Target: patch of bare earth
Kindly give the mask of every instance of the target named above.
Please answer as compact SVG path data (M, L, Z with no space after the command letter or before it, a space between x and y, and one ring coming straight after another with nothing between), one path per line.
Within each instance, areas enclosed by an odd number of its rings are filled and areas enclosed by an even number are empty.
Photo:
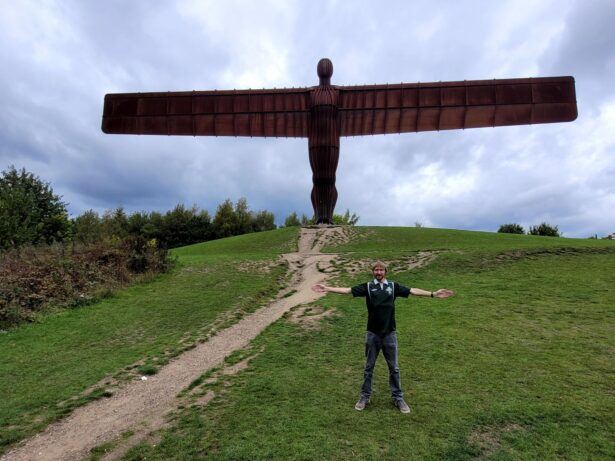
M300 306L290 312L288 319L291 323L300 325L303 328L307 330L319 330L322 324L322 319L335 315L335 310L326 310L320 306Z
M492 426L478 428L471 433L467 439L468 444L479 451L478 459L480 460L487 459L500 450L502 444L501 441L503 434L524 430L523 426L515 423L511 423L501 426L492 427Z
M435 260L441 251L420 251L415 255L384 261L388 266L388 273L396 273L409 271L427 265ZM352 274L364 273L368 275L371 271L374 260L370 259L353 260L349 259L340 259L340 264L347 273ZM330 270L325 270L325 272L333 272Z
M155 432L165 425L165 416L178 406L178 394L206 372L223 364L225 358L233 352L246 347L265 327L274 322L294 307L311 303L324 295L311 291L311 286L325 281L329 276L320 270L317 265L329 266L337 255L320 253L323 246L348 240L353 235L344 227L332 227L301 228L298 252L282 255L292 271L291 286L281 291L277 299L270 304L244 317L230 327L221 330L204 342L185 352L160 369L158 373L143 380L133 380L120 385L110 397L92 402L75 410L67 417L47 427L44 431L21 443L1 457L1 461L35 460L39 461L60 460L78 460L88 456L92 448L116 441L115 448L105 455L103 459L113 459L123 455L131 446L143 440L155 440ZM206 404L214 397L213 392L202 396L200 404ZM233 371L238 371L248 364L240 362ZM300 317L310 317L304 310Z

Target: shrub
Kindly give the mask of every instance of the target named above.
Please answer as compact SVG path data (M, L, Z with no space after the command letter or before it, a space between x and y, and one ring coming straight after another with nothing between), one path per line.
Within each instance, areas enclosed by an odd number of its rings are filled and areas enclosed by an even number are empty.
M303 226L314 225L315 221L314 217L309 218L303 213L300 219L297 216L296 212L294 212L286 218L284 226L286 227L295 226ZM333 225L348 225L355 226L359 219L359 217L354 213L351 214L348 208L343 215L337 214L333 214Z
M346 225L355 226L359 219L359 216L354 213L351 215L349 210L347 209L343 215L333 214L333 223L337 225Z
M314 223L314 218L309 218L304 214L302 214L300 222L301 221L301 226L313 225Z
M521 234L525 234L525 230L524 229L521 225L512 223L510 224L504 224L500 226L497 232L500 233Z
M559 234L558 226L552 226L544 222L539 225L530 227L529 234L533 235L546 236L556 237L560 237L560 232Z
M23 247L0 253L0 328L6 328L21 322L33 319L35 314L53 307L67 307L84 305L109 294L113 289L135 280L143 274L151 274L168 271L172 263L166 250L158 248L154 240L147 241L141 237L132 237L116 244L109 241L71 247L59 244L36 247Z

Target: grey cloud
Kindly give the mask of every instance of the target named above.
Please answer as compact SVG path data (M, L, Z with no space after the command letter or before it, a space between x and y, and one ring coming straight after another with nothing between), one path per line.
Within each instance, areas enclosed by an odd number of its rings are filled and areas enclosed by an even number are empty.
M310 214L311 173L307 157L307 140L106 136L99 131L104 92L155 91L222 88L242 66L242 52L280 58L287 72L275 76L275 86L309 86L317 84L315 63L325 55L335 62L334 85L490 78L495 76L524 77L529 69L540 69L541 74L571 73L577 77L581 119L563 129L553 126L489 129L342 139L338 184L338 213L348 208L360 214L362 224L413 224L417 220L434 226L492 230L504 222L513 221L528 225L548 218L572 236L612 232L615 172L612 137L591 127L609 120L598 106L613 98L612 30L613 8L610 2L566 3L551 15L540 14L555 3L534 3L537 13L524 13L508 28L507 16L517 3L476 2L439 5L428 2L400 2L379 6L369 3L295 3L286 10L263 11L285 21L276 32L258 27L264 22L255 17L239 32L229 24L218 38L198 19L179 9L175 3L115 2L99 3L67 2L52 12L66 34L56 37L52 32L42 46L57 62L36 55L34 40L14 44L1 32L0 56L10 71L0 75L0 92L5 108L0 115L0 162L3 168L12 163L34 170L63 194L73 215L89 208L103 209L123 205L129 210L166 210L181 202L212 210L222 199L246 197L251 208L272 210L280 221L293 210ZM587 177L574 172L579 150L596 156L603 170ZM530 45L545 29L554 27L565 22L563 32L544 47ZM604 138L595 153L587 149L583 129ZM233 42L235 33L250 40L246 50Z

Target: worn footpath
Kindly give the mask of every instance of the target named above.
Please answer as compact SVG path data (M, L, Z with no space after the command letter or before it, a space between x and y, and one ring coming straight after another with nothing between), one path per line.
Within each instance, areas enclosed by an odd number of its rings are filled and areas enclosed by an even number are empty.
M343 240L347 235L342 227L301 228L298 252L282 255L288 263L293 275L291 285L280 293L275 301L249 315L178 357L146 380L131 381L118 389L111 397L95 401L77 409L66 418L49 426L42 432L20 444L2 456L1 461L50 460L78 460L88 456L92 448L118 438L128 430L135 434L123 444L125 448L137 442L152 431L163 426L165 415L177 407L177 395L193 381L212 368L220 366L228 355L247 346L262 330L294 307L314 301L323 295L312 291L310 286L324 281L327 276L326 269L337 255L320 253L323 245L332 240ZM115 452L113 457L120 456L121 452Z

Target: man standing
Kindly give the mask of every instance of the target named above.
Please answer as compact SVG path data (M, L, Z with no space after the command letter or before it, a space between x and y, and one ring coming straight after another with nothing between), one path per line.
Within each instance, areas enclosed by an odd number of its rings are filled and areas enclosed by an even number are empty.
M442 289L432 292L416 288L409 288L386 279L387 267L383 262L377 261L372 265L373 281L358 285L351 288L339 287L330 287L323 284L317 284L312 287L314 291L322 293L330 292L341 294L351 294L355 297L365 297L368 311L368 319L365 346L366 363L360 397L355 406L355 410L362 411L369 402L372 391L372 384L373 372L378 355L381 349L387 363L389 371L389 381L394 405L403 413L410 413L410 408L403 399L398 362L398 348L395 319L395 301L397 297L419 296L435 298L447 298L454 294L452 290Z

